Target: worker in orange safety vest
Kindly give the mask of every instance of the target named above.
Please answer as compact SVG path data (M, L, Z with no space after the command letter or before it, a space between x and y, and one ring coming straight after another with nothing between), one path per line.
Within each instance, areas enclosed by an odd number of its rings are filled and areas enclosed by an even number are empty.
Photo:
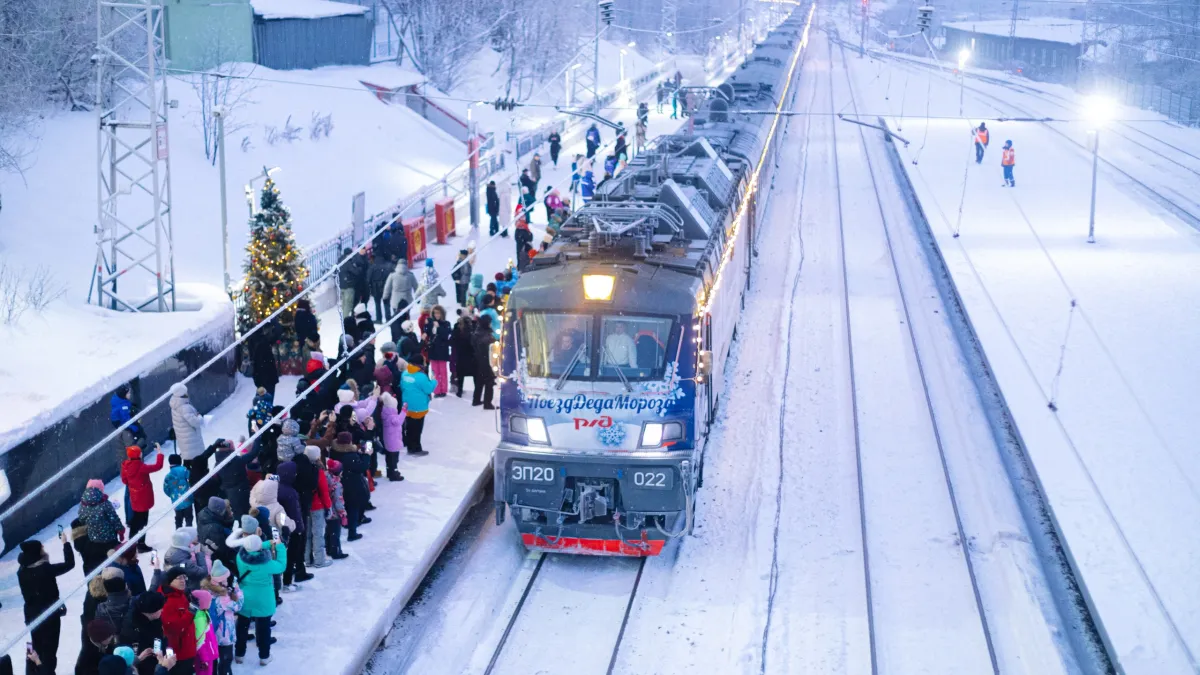
M1015 182L1013 173L1015 162L1015 151L1011 140L1006 140L1005 144L1002 151L1002 159L1001 163L1005 182L1002 186L1015 187Z
M981 164L983 159L985 150L989 144L990 134L985 124L981 121L980 125L972 130L973 138L975 143L976 157L977 164Z

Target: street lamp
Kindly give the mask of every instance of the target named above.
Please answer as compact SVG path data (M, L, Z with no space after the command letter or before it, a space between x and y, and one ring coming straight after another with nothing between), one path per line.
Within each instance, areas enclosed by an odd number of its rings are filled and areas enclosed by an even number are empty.
M1083 104L1083 114L1089 125L1089 130L1093 135L1093 156L1088 243L1095 243L1094 233L1098 163L1099 131L1114 117L1115 104L1111 99L1099 93L1085 97Z
M970 49L962 48L958 54L958 65L960 80L960 105L959 116L962 117L963 113L963 107L965 87L965 67L971 55Z
M228 237L228 223L226 186L225 135L224 123L227 112L223 106L215 106L212 111L216 124L220 190L220 209L221 235L223 258L223 288L226 293L230 293L230 257Z

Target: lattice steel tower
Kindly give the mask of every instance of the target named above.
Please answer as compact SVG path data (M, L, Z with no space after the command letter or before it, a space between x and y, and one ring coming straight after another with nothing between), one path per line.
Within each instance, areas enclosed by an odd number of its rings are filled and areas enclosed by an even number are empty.
M98 0L97 63L98 157L98 221L95 227L97 252L89 298L101 306L124 311L174 311L175 295L167 133L168 100L165 67L163 9L156 0Z
M673 56L677 53L676 31L677 29L678 0L662 0L662 9L661 26L659 36L660 46L665 54Z

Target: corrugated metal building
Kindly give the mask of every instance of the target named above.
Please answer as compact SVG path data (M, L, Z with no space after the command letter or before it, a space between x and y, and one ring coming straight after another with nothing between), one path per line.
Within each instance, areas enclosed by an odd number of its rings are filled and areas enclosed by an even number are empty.
M1016 55L1010 54L1010 20L1000 20L951 22L943 24L946 50L952 61L959 51L965 48L972 52L972 63L983 67L1006 68L1014 61L1022 74L1032 79L1070 84L1077 80L1082 47L1083 25L1082 21L1047 17L1037 17L1017 22L1014 44Z
M326 0L252 0L254 11L254 62L273 69L308 69L333 65L369 65L374 31L373 17L368 8L357 5Z

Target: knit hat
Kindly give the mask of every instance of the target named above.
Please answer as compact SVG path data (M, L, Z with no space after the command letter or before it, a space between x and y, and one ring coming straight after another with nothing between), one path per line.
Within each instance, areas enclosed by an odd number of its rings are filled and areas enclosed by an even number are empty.
M98 663L96 673L99 675L125 675L128 671L129 667L123 658L114 654L109 654L102 657Z
M180 527L172 534L171 547L181 549L188 549L190 545L198 541L198 534L196 528L184 527Z
M228 568L218 559L214 561L209 574L211 578L217 581L223 581L229 578L230 572Z
M425 262L425 266L428 267L432 267L434 266L434 262L432 258L426 258Z
M165 589L171 585L174 580L182 576L186 576L186 572L184 568L179 566L175 566L168 569L164 572L161 587Z
M353 437L351 433L347 431L338 432L335 439L335 443L342 445L348 445L353 444Z
M132 667L136 658L136 656L131 646L121 645L114 650L113 655L121 657L126 663L126 667Z
M342 470L342 464L339 460L330 459L327 464L327 468L331 474L336 476L341 474Z
M126 584L123 577L118 577L114 578L103 579L103 586L107 594L110 594L124 591L126 588Z
M391 341L389 341L382 344L380 348L383 353L394 353L397 351L397 347L395 343Z
M87 481L85 488L94 488L103 491L105 487L104 483L99 479L91 479Z
M191 594L200 610L208 610L211 605L212 599L212 594L208 591L200 589L191 592Z
M355 306L353 310L355 314L367 313L367 309L364 303L360 303Z
M257 552L261 550L263 545L262 539L257 535L250 535L241 539L241 547L248 552Z
M137 596L133 603L135 611L145 614L152 614L163 609L165 603L165 599L162 594L156 591L147 591Z
M468 255L469 252L468 249L460 249L459 254L460 255Z
M351 403L354 399L354 395L353 391L348 384L344 384L337 390L337 397L341 403Z
M226 501L222 498L218 496L213 496L208 499L207 508L214 513L222 514L226 511L227 505Z
M112 623L106 620L100 619L93 619L87 623L86 628L87 637L94 643L98 644L103 643L114 636L115 630Z
M126 449L127 458L132 459L140 459L142 456L142 451L140 447L136 446L128 446Z
M43 551L43 546L41 542L36 540L28 540L20 543L20 548L22 555L26 555L32 558L40 557Z
M380 397L382 404L386 407L395 409L397 406L397 402L394 396L387 392L383 392Z
M321 447L310 445L305 447L304 452L305 456L311 461L315 463L319 461L321 456Z
M174 396L185 396L189 393L186 385L180 382L172 385L170 389L170 393Z
M253 515L243 515L240 520L240 524L243 531L247 533L252 533L256 532L259 526L258 520Z

